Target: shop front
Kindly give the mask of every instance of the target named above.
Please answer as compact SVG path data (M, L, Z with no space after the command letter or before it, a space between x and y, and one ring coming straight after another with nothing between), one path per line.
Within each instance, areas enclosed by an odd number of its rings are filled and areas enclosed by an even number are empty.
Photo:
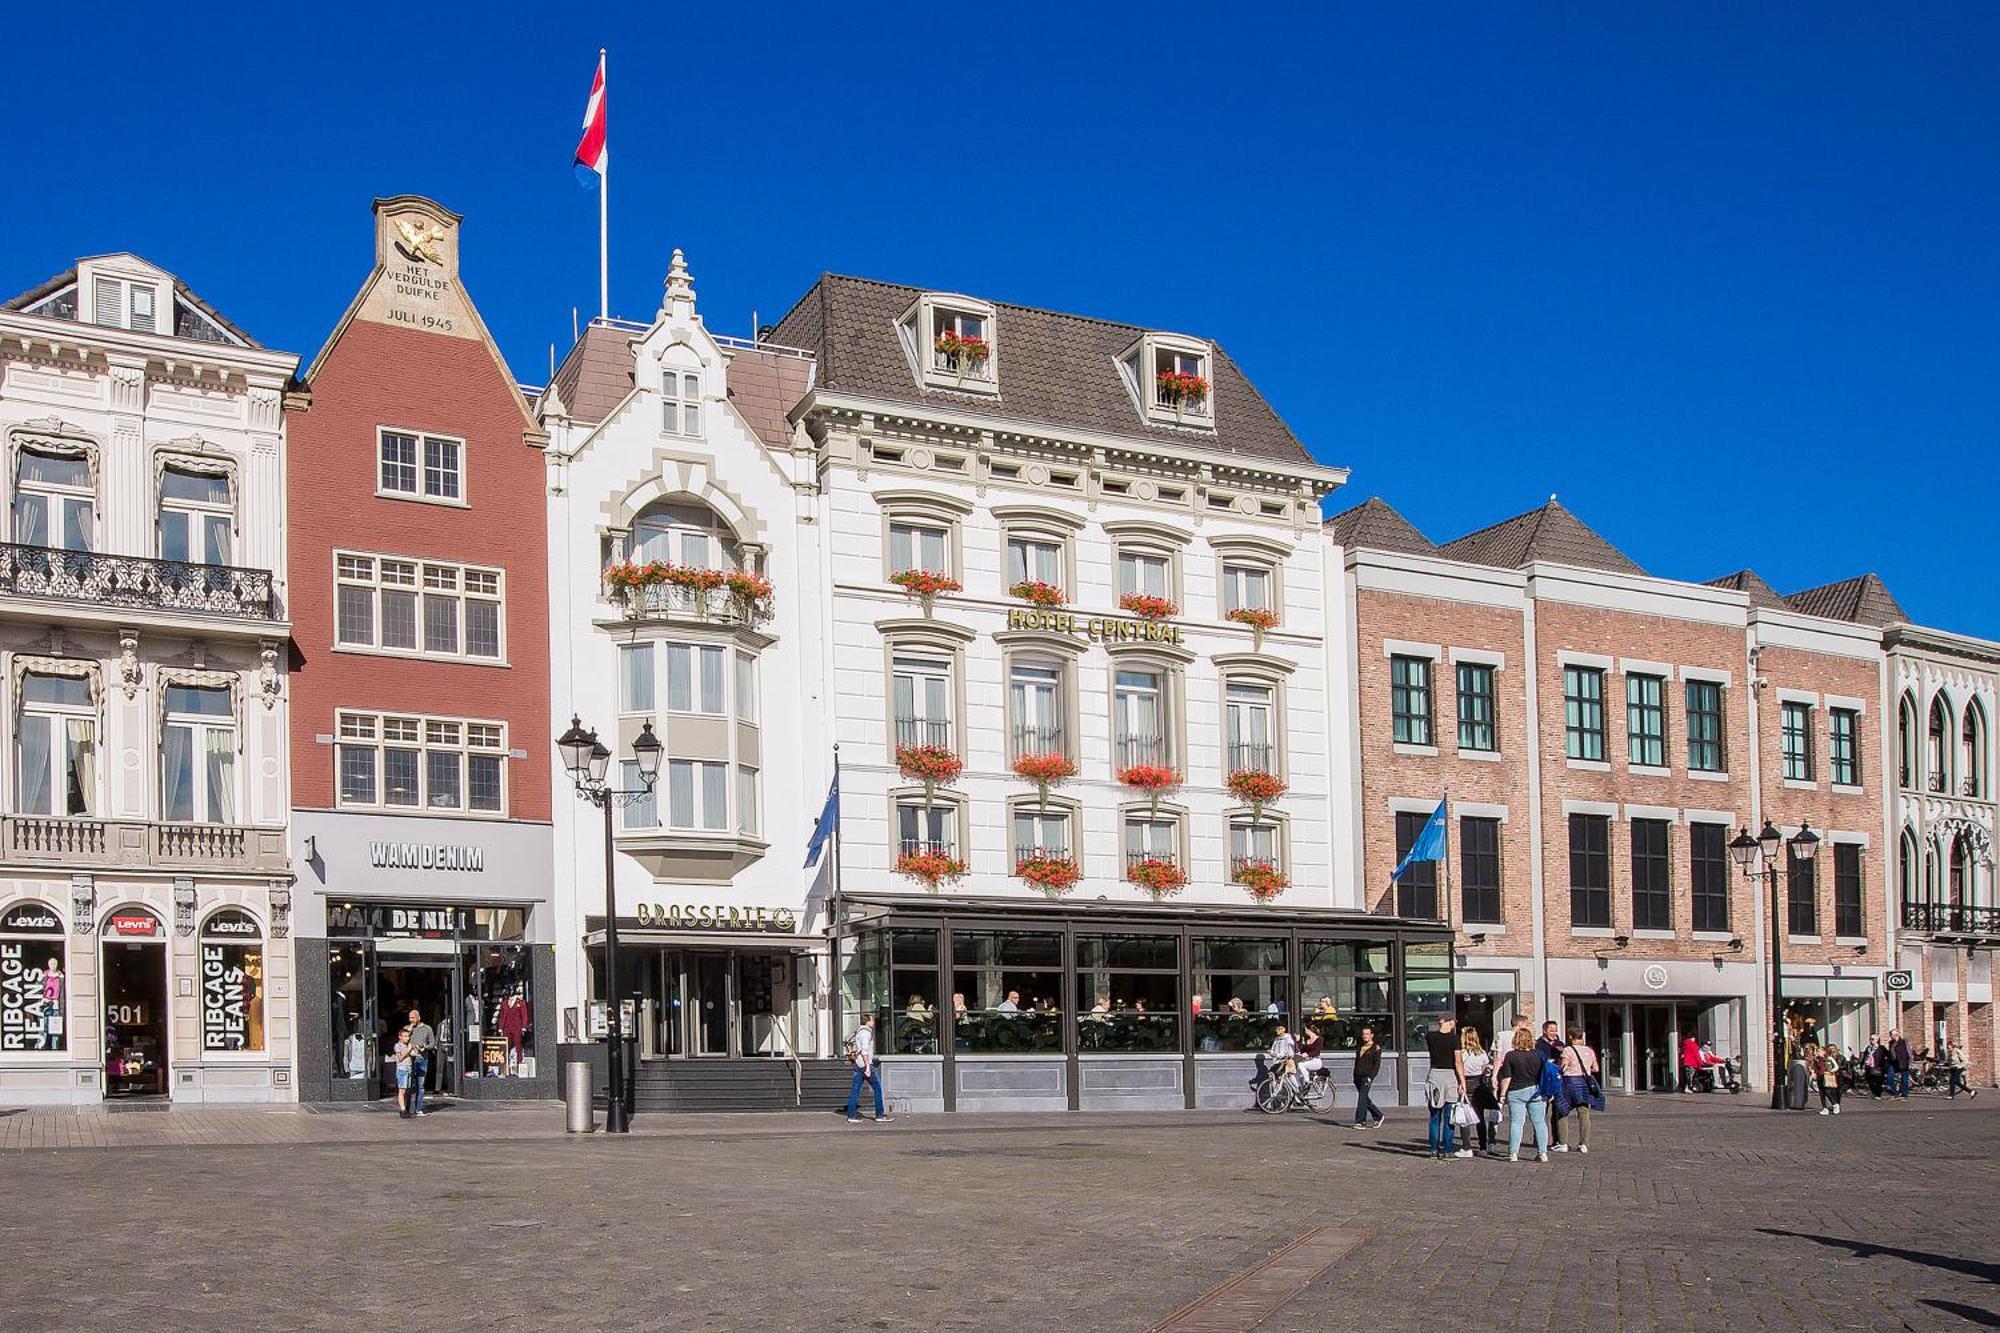
M1808 1041L1832 1045L1858 1055L1866 1046L1870 1035L1882 1031L1877 1025L1878 1002L1881 973L1879 969L1787 967L1782 983L1782 993L1792 1030Z
M314 933L299 939L301 1003L300 1086L303 1100L372 1101L394 1098L396 1039L414 1012L432 1028L437 1044L427 1074L430 1095L475 1098L545 1098L555 1096L554 1022L539 998L553 993L553 949L548 937L548 827L497 821L434 821L298 812L304 902Z
M1749 1078L1748 1022L1760 975L1754 964L1669 962L1613 959L1551 960L1550 973L1565 1028L1582 1027L1587 1041L1601 1056L1605 1090L1618 1093L1675 1092L1680 1088L1680 1054L1684 1040L1691 1036L1725 1060L1734 1061L1737 1078Z
M1050 902L848 897L839 935L838 1032L851 1035L862 1013L874 1013L890 1096L910 1110L1092 1110L1248 1106L1261 1061L1281 1023L1297 1033L1308 1020L1320 1029L1342 1098L1351 1096L1352 1055L1366 1026L1386 1050L1375 1094L1382 1103L1407 1099L1412 1075L1405 1052L1422 1049L1422 1033L1455 1003L1449 931L1439 924L1349 913L1136 905L1104 910Z

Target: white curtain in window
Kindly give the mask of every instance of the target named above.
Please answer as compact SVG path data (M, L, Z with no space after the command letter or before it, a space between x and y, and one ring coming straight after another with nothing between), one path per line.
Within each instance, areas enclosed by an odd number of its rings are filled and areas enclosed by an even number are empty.
M25 814L52 814L51 767L51 720L45 716L23 715L19 722L19 783L21 807Z
M235 778L235 737L233 732L211 727L205 734L205 767L208 822L234 825L237 821Z
M190 821L193 817L194 776L193 768L194 756L193 729L186 726L170 725L164 731L162 761L162 818L168 821Z
M621 674L621 701L625 712L649 712L653 710L655 693L654 685L653 647L650 643L623 647L620 654Z
M727 827L727 802L728 766L720 763L705 763L701 765L702 771L702 826L706 829L722 830Z
M65 721L68 779L67 814L87 816L92 813L95 787L95 720L86 718L70 718Z
M721 647L703 646L700 651L700 711L711 714L720 714L724 712L724 690L725 652Z
M41 494L19 493L15 499L13 529L15 543L33 546L46 546L48 537L47 500Z

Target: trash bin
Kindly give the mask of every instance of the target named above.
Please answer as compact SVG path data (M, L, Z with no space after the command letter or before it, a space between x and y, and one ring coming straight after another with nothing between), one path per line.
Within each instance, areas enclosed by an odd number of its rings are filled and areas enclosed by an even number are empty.
M572 1133L589 1133L595 1129L592 1069L589 1062L578 1060L564 1063L562 1083L566 1117L566 1131Z

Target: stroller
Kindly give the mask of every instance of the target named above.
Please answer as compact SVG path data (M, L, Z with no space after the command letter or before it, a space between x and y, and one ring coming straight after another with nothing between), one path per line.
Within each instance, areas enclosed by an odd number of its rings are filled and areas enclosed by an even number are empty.
M1721 1057L1705 1049L1703 1063L1692 1071L1692 1087L1695 1092L1706 1093L1725 1091L1733 1095L1741 1092L1742 1088L1740 1059L1736 1057Z

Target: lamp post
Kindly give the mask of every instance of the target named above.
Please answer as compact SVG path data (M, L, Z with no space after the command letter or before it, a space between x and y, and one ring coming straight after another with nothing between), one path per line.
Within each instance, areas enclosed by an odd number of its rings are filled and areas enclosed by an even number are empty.
M629 1133L625 1094L626 1077L618 983L618 930L615 894L615 861L613 809L650 796L656 785L663 749L648 720L631 746L641 785L631 790L611 786L607 777L612 753L599 741L596 731L584 729L575 714L570 728L557 742L557 748L579 796L603 811L603 842L605 873L605 972L609 1050L608 1054L609 1098L606 1127L607 1133Z
M1760 872L1767 878L1769 899L1770 947L1770 1021L1772 1025L1771 1109L1784 1110L1784 1085L1789 1043L1789 1026L1783 1019L1782 980L1782 939L1777 859L1781 843L1789 847L1795 861L1812 862L1821 839L1804 822L1790 839L1783 839L1768 818L1761 833L1753 838L1745 827L1729 845L1730 853L1747 878L1755 880Z

